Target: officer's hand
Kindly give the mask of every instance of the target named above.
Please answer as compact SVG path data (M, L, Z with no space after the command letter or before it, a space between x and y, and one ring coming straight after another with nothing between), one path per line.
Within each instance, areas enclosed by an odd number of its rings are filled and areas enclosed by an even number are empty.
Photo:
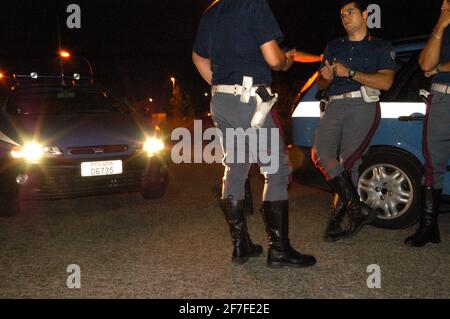
M444 29L448 27L450 24L450 10L442 10L441 13L437 26L438 26L438 28Z
M294 62L292 58L292 51L290 51L286 53L286 63L283 69L281 70L284 72L290 69L290 68L293 64Z
M341 63L335 61L332 66L336 75L336 76L341 77L348 77L348 74L350 69Z
M437 69L438 68L433 69L432 71L426 72L424 73L425 77L429 78L439 73Z
M321 75L325 80L329 80L329 81L333 80L334 76L334 71L330 64L328 60L325 61L325 65L320 71Z

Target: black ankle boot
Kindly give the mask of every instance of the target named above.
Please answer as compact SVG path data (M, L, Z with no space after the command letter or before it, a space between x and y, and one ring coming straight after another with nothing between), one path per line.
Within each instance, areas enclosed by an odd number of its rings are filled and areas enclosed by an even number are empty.
M280 201L276 202L263 202L262 212L269 241L269 250L267 260L267 265L272 268L280 268L284 266L293 267L307 267L316 264L316 260L313 256L303 255L292 248L288 237L289 223L288 217L289 211L289 206L288 201Z
M249 216L253 215L254 208L253 207L253 198L252 194L251 189L250 179L249 178L246 180L245 187L245 196L243 206L244 204L244 212L245 216Z
M377 212L361 201L356 189L348 172L344 171L341 175L329 181L332 188L344 201L349 217L349 226L342 235L333 237L337 240L340 239L347 239L353 237L361 231L364 225L369 224L376 220L377 216Z
M429 243L436 243L434 244L441 243L438 219L442 190L438 190L431 187L423 187L422 202L422 206L420 216L420 224L415 234L405 239L405 244L415 247L422 247Z
M324 234L325 241L331 242L337 240L340 236L344 235L345 231L341 226L341 224L345 216L346 210L345 202L342 199L336 192L334 195L331 211L330 218L328 222L327 227Z
M248 257L256 257L262 254L263 250L261 246L253 244L248 233L246 221L243 211L243 201L236 201L229 199L220 199L220 205L228 224L234 248L232 258L232 262L236 264L242 264L248 261Z

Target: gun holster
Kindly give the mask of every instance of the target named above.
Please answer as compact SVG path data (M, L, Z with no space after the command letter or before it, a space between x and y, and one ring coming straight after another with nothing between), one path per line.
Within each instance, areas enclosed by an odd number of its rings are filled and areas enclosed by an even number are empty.
M260 129L264 124L266 120L268 115L277 101L278 101L278 94L273 94L264 86L260 86L256 91L256 99L257 103L255 112L251 122L251 127L255 129Z

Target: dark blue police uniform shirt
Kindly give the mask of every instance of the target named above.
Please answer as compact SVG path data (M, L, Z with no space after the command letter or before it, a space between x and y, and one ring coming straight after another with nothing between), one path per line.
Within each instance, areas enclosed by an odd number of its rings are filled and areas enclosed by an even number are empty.
M347 38L341 38L330 42L325 51L321 68L325 65L325 60L328 60L331 65L334 61L339 62L356 71L371 74L375 73L381 70L396 70L395 56L395 52L390 43L368 35L363 41L351 41ZM339 77L335 76L333 81L327 92L328 96L339 95L349 92L360 90L362 84L345 77Z
M266 0L220 0L206 11L201 19L193 50L197 54L204 58L211 59L213 76L212 85L226 84L227 85L242 84L243 76L252 76L255 84L271 85L272 79L271 70L265 61L259 46L274 39L279 43L284 40L278 24Z
M450 27L447 27L444 33L442 41L441 49L440 64L444 64L445 63L450 62ZM441 83L449 85L450 83L450 75L449 71L444 73L440 73L435 76L432 81L432 83Z

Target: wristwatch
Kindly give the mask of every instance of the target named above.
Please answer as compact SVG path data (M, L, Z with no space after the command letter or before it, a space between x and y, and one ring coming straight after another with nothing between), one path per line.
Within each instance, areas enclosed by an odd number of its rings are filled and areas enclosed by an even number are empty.
M351 69L348 71L348 77L352 80L354 79L352 78L356 75L356 71Z

